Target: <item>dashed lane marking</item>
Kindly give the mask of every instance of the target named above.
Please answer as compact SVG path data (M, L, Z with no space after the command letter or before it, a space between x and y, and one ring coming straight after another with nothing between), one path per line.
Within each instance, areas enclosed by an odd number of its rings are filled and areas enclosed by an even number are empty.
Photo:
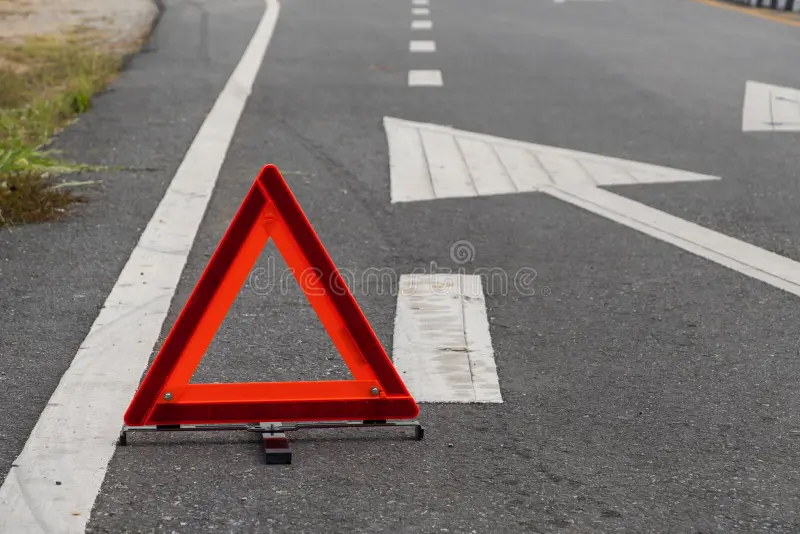
M424 403L503 403L490 334L481 275L429 274L425 275L402 275L400 279L393 339L394 343L392 354L394 364L415 400Z
M436 46L435 41L429 40L418 40L416 41L411 41L409 47L409 52L436 52Z
M412 87L441 87L443 84L442 74L440 70L410 70L408 77L408 85Z

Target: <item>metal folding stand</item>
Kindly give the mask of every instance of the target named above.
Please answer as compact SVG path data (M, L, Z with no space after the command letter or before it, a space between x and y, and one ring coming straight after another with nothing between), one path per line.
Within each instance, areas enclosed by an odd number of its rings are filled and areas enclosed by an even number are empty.
M420 423L413 421L368 420L364 421L297 423L286 424L278 423L213 424L201 425L183 425L123 426L118 439L118 446L128 446L128 433L133 432L220 431L244 431L261 434L265 456L266 464L291 464L292 454L286 432L301 430L314 429L395 427L409 427L414 429L414 438L418 441L424 439L424 429Z

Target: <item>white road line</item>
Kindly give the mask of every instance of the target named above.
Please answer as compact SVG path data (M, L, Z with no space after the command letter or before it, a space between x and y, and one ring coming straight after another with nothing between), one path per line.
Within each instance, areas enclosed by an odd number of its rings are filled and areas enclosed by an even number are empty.
M661 240L800 297L800 263L676 217L613 193L598 188L554 186L541 188L543 192Z
M544 151L535 154L542 166L554 182L563 185L586 185L590 186L595 185L595 183L579 163L577 158L568 155Z
M425 275L402 275L400 279L392 352L394 364L416 401L424 403L503 403L491 340L481 277L477 275L447 274L429 274Z
M771 85L748 80L746 84L742 115L742 132L756 131L783 132L795 132L800 131L800 91L795 89Z
M421 6L425 6L429 5L429 0L412 0L412 5Z
M415 167L420 176L414 180L394 174L399 167L393 167L390 172L392 203L456 197L532 192L545 185L569 186L576 185L586 186L712 180L720 178L675 169L554 147L534 144L458 130L452 128L385 117L384 122L391 154L393 139L403 139L410 143L436 140L432 155L427 158L428 170ZM453 180L458 176L471 176L475 187L464 186L465 180ZM405 135L388 135L392 132L408 130ZM455 145L468 147L459 151L449 149ZM425 183L429 177L433 186ZM417 150L406 146L405 151Z
M488 194L528 192L542 192L639 231L797 296L800 296L800 263L779 255L689 222L577 179L575 163L598 185L713 180L720 178L641 163L456 130L447 127L384 117L390 156L391 203L421 201ZM467 157L450 149L453 142L464 145L464 139L482 142L494 149L494 155L479 144L471 144L472 153ZM416 155L416 165L399 172L406 154ZM468 173L476 187L471 195L465 183L460 183ZM434 152L434 157L421 158L417 144L422 145L426 153ZM496 155L503 165L497 166Z
M436 52L436 46L435 41L429 40L416 40L410 42L409 48L410 52Z
M83 533L115 447L125 411L138 385L157 340L183 269L216 183L219 171L273 34L280 8L279 0L266 0L266 10L244 54L202 125L167 190L69 368L62 378L0 490L0 533Z
M514 188L509 188L509 192L513 189L522 192L527 192L536 191L540 186L552 184L553 181L549 174L542 168L541 164L535 154L523 148L501 144L493 144L492 146L504 168L514 182Z
M408 77L408 86L416 86L439 87L443 85L442 74L440 70L410 70Z
M412 15L417 16L426 16L430 15L430 10L427 8L412 8Z
M432 21L428 20L413 20L411 24L411 30L428 30L432 29Z
M389 159L391 171L397 179L391 181L392 197L405 200L402 196L406 191L424 191L424 195L434 195L432 188L432 183L428 174L428 168L423 148L419 140L419 133L411 129L392 129L386 131L389 138Z
M517 188L497 155L490 145L482 141L465 138L457 138L456 142L460 149L460 156L465 162L470 176L478 193L482 195L500 194Z
M429 172L435 193L439 197L446 197L451 198L476 196L477 191L466 164L463 159L460 148L453 137L442 134L438 132L422 131L420 135L429 168Z

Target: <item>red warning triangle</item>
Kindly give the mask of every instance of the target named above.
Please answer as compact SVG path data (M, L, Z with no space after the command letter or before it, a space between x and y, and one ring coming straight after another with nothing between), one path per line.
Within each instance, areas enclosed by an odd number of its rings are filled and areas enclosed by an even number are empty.
M274 165L267 165L259 174L131 402L124 419L127 426L353 420L411 419L418 415L419 409L279 171ZM296 278L349 369L354 379L334 381L188 384L260 254L271 237L293 273L300 274Z

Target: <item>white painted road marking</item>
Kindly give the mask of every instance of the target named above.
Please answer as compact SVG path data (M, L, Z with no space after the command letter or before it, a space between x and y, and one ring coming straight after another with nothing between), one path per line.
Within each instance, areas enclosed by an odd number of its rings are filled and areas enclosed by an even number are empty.
M190 250L193 244L231 140L274 31L280 8L278 0L266 0L266 10L244 54L202 125L167 190L69 368L62 378L0 490L0 533L83 533L101 485L123 421L123 415L141 379L159 335Z
M428 30L432 29L432 21L428 20L413 20L411 24L411 30Z
M477 275L447 274L429 274L425 275L402 275L400 279L392 352L394 364L415 400L424 403L503 403L489 329L481 277Z
M408 86L418 86L439 87L443 85L442 75L440 70L410 70L408 78Z
M531 192L547 185L569 186L578 185L586 186L709 180L719 180L717 177L570 150L516 141L458 130L452 128L385 117L384 122L389 147L391 190L391 203L462 197ZM409 170L399 171L405 167L410 153L417 158L411 167L417 175L412 178L408 177Z
M753 81L747 81L745 89L742 117L742 131L796 132L800 131L800 90L790 88L771 85Z
M384 117L390 156L391 203L486 195L501 190L506 193L539 191L644 233L792 294L800 297L800 263L681 219L600 188L596 185L715 180L720 178L601 156L548 147L456 130L448 127L417 123ZM451 148L456 142L472 154L462 155ZM467 180L471 181L475 193L470 194ZM489 147L502 165L492 158ZM428 160L432 152L438 155Z
M430 131L420 131L421 142L425 153L429 172L434 191L437 197L468 197L475 196L478 192L476 187L468 175L467 167L464 163L458 146L453 137Z
M425 6L429 5L429 0L412 0L412 4L418 6Z
M410 52L435 52L436 48L435 41L429 40L416 40L410 42L409 48Z
M412 15L419 16L426 16L430 15L430 10L427 8L412 8Z
M572 187L545 187L541 191L678 247L800 297L800 263L673 216L640 203L598 188Z

